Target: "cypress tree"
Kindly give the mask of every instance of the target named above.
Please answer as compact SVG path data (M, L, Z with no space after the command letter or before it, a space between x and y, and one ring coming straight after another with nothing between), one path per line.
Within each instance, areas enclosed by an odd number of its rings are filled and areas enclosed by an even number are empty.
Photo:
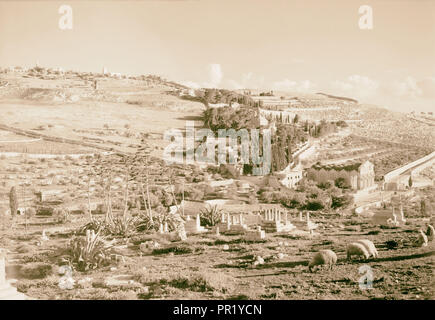
M16 191L15 187L12 187L9 194L9 203L10 207L11 215L12 216L16 215L18 210L18 200Z

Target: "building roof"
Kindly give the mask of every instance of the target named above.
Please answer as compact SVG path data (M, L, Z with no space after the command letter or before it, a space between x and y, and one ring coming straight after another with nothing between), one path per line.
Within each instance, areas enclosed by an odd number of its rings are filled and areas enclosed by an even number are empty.
M355 162L351 163L346 163L338 165L336 164L323 165L319 163L316 164L312 166L313 169L318 170L325 169L323 170L330 171L328 170L342 171L342 170L350 172L351 171L357 171L360 167L363 164L360 162Z

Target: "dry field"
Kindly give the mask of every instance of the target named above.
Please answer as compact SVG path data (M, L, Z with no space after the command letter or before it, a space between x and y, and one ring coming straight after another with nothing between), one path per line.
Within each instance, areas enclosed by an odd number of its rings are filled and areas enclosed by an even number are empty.
M84 141L91 139L100 139L105 140L102 145L124 151L130 151L129 145L138 143L141 138L134 135L141 132L155 134L155 146L161 146L165 143L163 139L163 133L168 129L177 128L184 129L187 113L168 110L159 110L155 108L122 103L95 102L87 103L58 105L36 104L30 104L24 101L17 101L9 102L1 101L0 106L2 113L1 123L17 128L27 130L32 130L46 135ZM88 130L103 131L103 135L92 134ZM109 141L114 141L122 145L115 145ZM202 111L198 110L196 116L200 115ZM195 113L189 113L190 116L195 116ZM113 131L121 132L121 136ZM87 133L79 132L86 129ZM132 134L125 133L127 131Z
M0 124L19 129L29 130L37 134L60 138L66 138L93 144L123 152L133 151L135 146L140 140L140 133L146 133L150 135L150 144L154 149L153 155L160 156L164 145L168 143L163 140L163 134L166 130L176 128L184 129L186 120L193 119L200 117L204 108L202 103L182 100L168 93L175 91L174 86L162 80L150 79L145 80L123 79L119 80L106 78L98 79L98 90L93 90L92 81L83 76L68 75L52 80L47 80L4 74L0 78L10 84L6 87L0 88L0 108L2 112ZM2 140L11 140L1 134L0 139L0 147L5 148L6 143L1 143ZM196 121L196 125L202 125L201 121ZM17 153L23 149L18 147Z

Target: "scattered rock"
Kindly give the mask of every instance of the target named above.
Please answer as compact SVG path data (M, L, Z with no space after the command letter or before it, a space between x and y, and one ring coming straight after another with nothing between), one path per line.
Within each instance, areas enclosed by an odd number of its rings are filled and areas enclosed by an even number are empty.
M140 293L144 295L148 295L150 292L149 288L150 287L146 286L141 288L141 292Z
M59 267L58 270L57 269L59 275L63 275L67 273L72 271L72 269L67 265L63 265Z
M254 266L259 265L263 265L265 263L263 258L261 256L257 256L255 261L254 262Z
M71 290L73 289L75 285L75 281L72 277L64 276L59 279L58 287L65 290Z
M105 286L109 287L113 287L132 286L142 286L137 282L133 280L133 276L123 274L125 275L119 275L108 277L106 278L104 282Z
M85 288L91 287L92 285L92 278L88 277L81 279L77 281L77 283L80 287Z
M43 230L42 233L40 240L41 242L48 241L49 239L49 238L46 234L46 230Z

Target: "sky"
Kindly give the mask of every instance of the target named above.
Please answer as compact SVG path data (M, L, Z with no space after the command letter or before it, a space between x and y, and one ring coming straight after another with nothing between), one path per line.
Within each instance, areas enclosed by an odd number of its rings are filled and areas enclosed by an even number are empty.
M421 110L426 112L435 108L435 0L166 0L110 0L16 1L0 0L0 66L18 65L32 67L38 61L41 66L87 71L101 72L104 66L110 71L128 74L154 74L195 87L213 87L233 89L245 88L297 92L323 92L355 98L362 102L378 104L399 111ZM64 3L72 8L72 29L63 30L59 28L60 8ZM373 20L372 29L360 29L359 22L364 13L358 11L363 4L371 7Z

